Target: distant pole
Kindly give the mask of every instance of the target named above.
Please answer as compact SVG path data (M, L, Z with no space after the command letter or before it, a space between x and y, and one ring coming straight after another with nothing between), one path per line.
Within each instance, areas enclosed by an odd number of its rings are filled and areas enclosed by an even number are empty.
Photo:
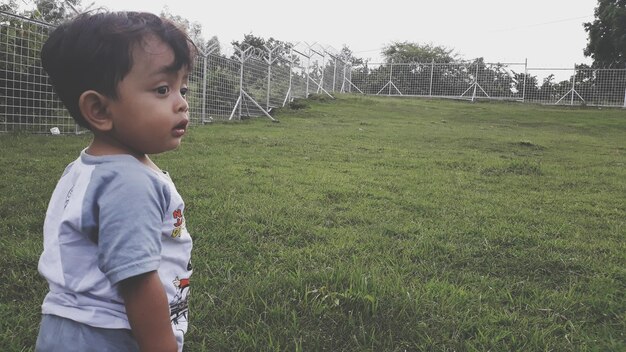
M574 102L575 86L576 69L576 65L574 63L574 73L572 77L572 86L571 91L572 95L571 96L570 104L572 107Z
M265 45L265 47L268 52L268 60L265 61L268 63L267 84L267 88L266 105L266 109L269 110L270 104L271 81L271 75L272 75L271 71L271 67L273 62L272 60L272 56L273 50L269 50Z
M309 97L309 78L310 62L311 50L309 46L308 57L307 55L306 74L306 84L305 99Z
M474 81L474 85L473 89L472 100L470 101L474 102L475 101L477 84L478 77L479 71L479 67L478 60L476 66L476 71Z
M393 66L394 60L391 60L390 67L389 86L388 90L388 94L389 96L391 95L392 81Z
M335 91L336 80L337 72L337 59L338 58L330 56L333 58L334 65L333 80L333 86L332 90L334 94Z
M345 93L344 89L345 85L346 75L346 63L342 61L341 60L342 66L341 64L342 70L342 80L341 84L340 93Z
M321 87L322 89L324 84L325 68L325 55L321 55L322 59L321 72L321 78L320 83L316 92L316 93L320 93Z
M241 120L242 114L243 97L242 90L243 92L244 71L245 61L244 56L245 54L243 50L240 50L240 67L239 94L239 111L238 109L239 116L239 120Z
M207 96L206 92L207 86L207 79L208 73L207 75L208 67L208 55L206 56L203 55L203 77L202 100L201 98L202 104L201 115L202 123L204 123L206 119L206 105Z
M430 81L429 96L432 97L433 78L434 74L434 57L431 62L431 70Z
M623 106L626 110L626 89L625 87L624 96L624 102ZM626 71L626 68L625 69Z
M292 56L293 50L290 46L289 63L289 84L287 98L291 102L292 90L293 72L293 68L294 60Z
M525 66L523 84L523 89L522 98L522 102L525 102L525 97L526 81L528 73L528 66L527 62L528 60L526 57L525 62Z

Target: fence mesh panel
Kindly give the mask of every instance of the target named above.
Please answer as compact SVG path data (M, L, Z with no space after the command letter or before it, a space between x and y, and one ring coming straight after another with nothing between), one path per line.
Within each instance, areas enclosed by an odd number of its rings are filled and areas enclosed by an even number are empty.
M292 69L291 76L291 91L290 96L298 98L303 98L307 96L307 76L308 78L307 66L309 59L305 52L305 50L301 45L291 50L289 57Z
M268 99L266 103L267 110L274 108L280 107L289 100L289 86L291 71L290 61L285 57L280 57L270 66L270 80L268 92Z
M207 58L208 66L207 75L207 86L205 99L207 100L207 117L214 119L228 119L234 107L239 95L239 80L241 65L238 61L216 55L209 55Z
M198 56L193 65L198 68L192 71L189 76L189 84L188 82L189 89L187 95L186 95L189 106L189 110L190 122L194 124L203 123L203 118L206 114L206 105L203 100L204 89L203 86L205 84L203 76L204 69L204 65L206 61L204 57Z
M40 51L52 27L36 22L27 20L0 12L0 131L6 132L18 130L39 133L47 133L53 127L58 127L62 133L74 132L78 130L71 118L55 95L40 62Z
M259 56L251 56L244 61L243 80L243 90L246 94L242 95L240 110L240 116L248 117L259 116L263 114L257 104L261 105L266 101L267 83L268 74L266 62Z

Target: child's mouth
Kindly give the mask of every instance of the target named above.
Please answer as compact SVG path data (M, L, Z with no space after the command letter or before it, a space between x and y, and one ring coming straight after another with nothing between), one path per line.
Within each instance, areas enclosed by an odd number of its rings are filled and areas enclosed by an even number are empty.
M188 123L187 119L186 121L185 119L184 121L175 126L173 130L173 133L175 137L180 137L184 135L185 134Z

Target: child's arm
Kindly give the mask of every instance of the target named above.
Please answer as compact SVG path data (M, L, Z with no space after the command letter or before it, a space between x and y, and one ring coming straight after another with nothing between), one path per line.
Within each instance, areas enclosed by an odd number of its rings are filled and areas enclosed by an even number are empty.
M141 351L177 351L178 347L173 332L170 320L169 306L163 285L156 271L152 271L147 273L126 279L121 282L121 292L124 299L127 315L131 326L132 332L139 345Z

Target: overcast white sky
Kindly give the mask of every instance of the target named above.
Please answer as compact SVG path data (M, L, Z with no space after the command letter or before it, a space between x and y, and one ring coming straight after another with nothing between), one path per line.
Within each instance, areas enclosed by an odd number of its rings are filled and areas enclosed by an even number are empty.
M406 41L439 45L455 49L465 60L483 56L487 62L523 62L527 58L529 67L571 67L575 64L592 62L582 54L588 38L582 23L592 21L597 0L476 0L472 1L458 0L425 1L421 0L388 0L384 1L328 0L307 1L295 0L226 0L218 1L196 0L179 1L171 0L83 0L84 5L102 6L112 10L139 10L160 13L166 5L170 12L201 24L206 40L216 34L223 46L229 46L232 40L242 40L244 35L250 33L265 38L273 37L281 41L319 43L340 50L344 43L359 57L370 58L372 62L380 62L380 49L394 41Z

